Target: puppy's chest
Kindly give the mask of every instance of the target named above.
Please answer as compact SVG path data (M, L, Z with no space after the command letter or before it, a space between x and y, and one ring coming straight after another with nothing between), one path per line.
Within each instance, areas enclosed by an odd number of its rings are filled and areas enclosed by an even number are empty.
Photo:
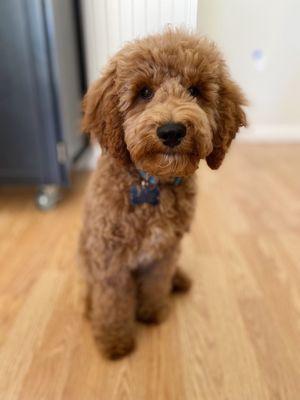
M140 227L143 232L148 230L145 228L162 226L164 230L172 229L172 231L175 231L184 225L190 220L194 207L194 195L191 195L189 192L185 193L184 188L173 188L168 186L160 189L159 201L157 205L145 204L133 206L133 212L135 217L140 223Z
M138 251L136 255L136 264L146 264L156 259L161 257L167 252L176 247L183 234L187 231L190 225L194 207L193 204L193 196L186 195L175 190L167 189L161 191L159 205L155 206L147 205L143 205L136 209L136 216L140 222L138 231L140 232Z

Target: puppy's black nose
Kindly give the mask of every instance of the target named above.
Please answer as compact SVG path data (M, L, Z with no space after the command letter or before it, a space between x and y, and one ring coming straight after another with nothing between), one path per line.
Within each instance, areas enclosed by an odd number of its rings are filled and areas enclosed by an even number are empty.
M174 147L180 144L180 143L182 139L186 134L186 128L183 124L179 123L177 123L169 122L157 128L157 136L162 140L163 144L169 147Z

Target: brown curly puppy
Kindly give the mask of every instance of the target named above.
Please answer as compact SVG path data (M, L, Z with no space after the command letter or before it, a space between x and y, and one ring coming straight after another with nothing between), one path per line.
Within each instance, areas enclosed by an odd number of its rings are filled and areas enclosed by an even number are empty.
M104 353L111 358L122 357L135 347L135 319L145 322L158 323L166 317L169 306L169 295L172 290L188 290L190 280L176 267L180 241L184 233L188 231L194 211L195 185L193 174L198 167L200 159L205 159L213 170L219 167L232 140L240 127L246 125L246 118L241 106L245 104L245 100L238 86L231 80L223 60L214 44L204 38L179 30L169 30L161 34L154 35L128 44L111 59L101 78L92 85L84 99L83 129L98 138L103 151L88 191L83 228L80 239L80 254L88 285L87 304L95 336Z

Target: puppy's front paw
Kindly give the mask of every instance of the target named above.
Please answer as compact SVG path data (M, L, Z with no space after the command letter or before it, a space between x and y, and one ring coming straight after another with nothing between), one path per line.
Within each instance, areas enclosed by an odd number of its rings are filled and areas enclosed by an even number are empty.
M159 324L164 321L167 317L169 313L170 308L168 303L165 303L165 304L158 306L155 307L147 305L143 305L139 307L138 306L137 315L137 320L143 323L148 324Z
M99 345L101 351L103 355L107 358L111 360L117 360L127 355L132 352L135 348L135 341L133 337L124 337L116 339L101 341L97 341Z

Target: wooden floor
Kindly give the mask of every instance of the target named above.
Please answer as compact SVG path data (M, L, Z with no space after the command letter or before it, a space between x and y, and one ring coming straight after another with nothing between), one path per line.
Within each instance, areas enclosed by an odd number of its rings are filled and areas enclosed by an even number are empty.
M266 145L240 144L234 146L223 167L217 172L210 171L203 162L199 174L199 194L197 211L192 231L184 240L182 263L194 280L193 291L186 296L174 299L172 315L160 328L140 326L138 332L138 348L132 356L119 362L106 361L97 353L88 324L82 316L82 289L75 263L75 252L84 190L88 176L84 173L75 177L74 186L57 209L47 213L38 212L33 205L33 191L29 189L0 189L0 399L45 400L124 400L264 400L300 400L300 145Z

